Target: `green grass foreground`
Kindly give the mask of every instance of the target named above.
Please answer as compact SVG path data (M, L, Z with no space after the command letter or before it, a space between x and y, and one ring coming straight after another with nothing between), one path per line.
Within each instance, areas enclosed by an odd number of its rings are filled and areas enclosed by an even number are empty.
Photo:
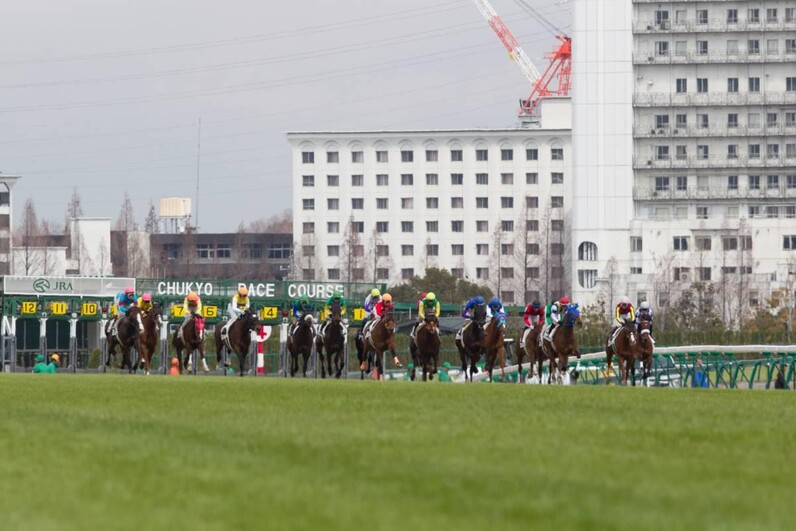
M796 415L792 393L768 391L641 389L584 386L561 388L516 385L391 383L263 379L70 375L43 376L0 375L0 485L0 529L501 529L661 529L792 528Z

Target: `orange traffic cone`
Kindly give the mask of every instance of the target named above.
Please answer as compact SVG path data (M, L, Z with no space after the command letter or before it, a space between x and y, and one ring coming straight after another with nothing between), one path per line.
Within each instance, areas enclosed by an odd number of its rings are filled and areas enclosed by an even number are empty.
M179 364L179 360L175 357L171 359L171 362L170 375L174 376L178 376L180 375Z

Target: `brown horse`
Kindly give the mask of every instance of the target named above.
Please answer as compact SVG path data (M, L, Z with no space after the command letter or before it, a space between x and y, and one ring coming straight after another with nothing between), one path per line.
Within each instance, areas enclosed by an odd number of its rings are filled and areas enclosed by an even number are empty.
M486 318L486 305L476 305L473 310L473 316L470 323L460 330L455 339L455 344L459 352L462 365L462 372L465 376L465 380L472 382L472 375L478 372L477 364L485 348L484 342L485 334L484 326ZM470 361L470 370L468 377L467 363L468 357Z
M339 379L345 366L344 361L346 338L345 328L343 324L341 308L340 302L334 300L330 308L331 320L329 326L325 327L324 334L316 336L316 349L318 353L321 367L322 378L326 378L327 368L330 378L333 373L332 368L332 361L334 358L335 373L335 377ZM325 350L326 356L323 355ZM326 363L324 366L324 359Z
M520 333L517 343L519 347L517 350L517 359L518 369L521 375L523 359L528 356L530 365L527 378L535 382L537 378L541 381L543 363L546 358L539 341L540 336L544 325L537 323ZM538 366L538 376L534 376L534 365Z
M291 355L290 377L294 377L299 368L299 354L301 354L303 359L303 376L307 377L308 364L315 338L314 318L311 311L305 311L298 320L287 340L287 348Z
M642 364L642 379L645 385L647 380L651 375L653 364L653 358L654 344L651 335L652 322L643 319L638 325L638 339L637 344L636 357ZM633 381L635 381L635 373L633 373Z
M501 380L505 382L505 347L504 347L506 331L506 325L505 320L497 316L493 316L485 330L485 335L484 344L486 351L486 362L485 369L489 374L489 381L492 381L492 374L496 362L498 362L501 370Z
M188 321L183 329L183 337L179 338L179 330L175 331L172 342L175 349L179 367L181 373L188 370L188 366L191 361L192 352L197 351L205 373L210 371L206 363L204 349L204 318L198 314L192 314ZM182 357L183 350L185 350L185 358Z
M119 346L121 350L122 360L121 369L128 368L130 373L135 373L135 366L132 361L131 352L132 348L137 346L140 329L139 321L140 313L140 308L137 306L131 306L123 316L118 316L117 335L113 335L113 321L109 320L105 326L105 331L107 343L107 352L106 367L111 367L111 356L116 356L116 347Z
M257 326L259 322L257 315L253 309L249 308L242 313L228 328L226 338L222 338L222 330L223 326L216 326L214 333L214 341L216 350L218 367L223 371L229 366L228 357L229 353L234 353L238 356L240 377L243 377L246 370L246 363L251 343L251 333ZM226 353L226 360L224 355Z
M552 342L545 338L542 345L543 351L549 362L549 376L551 383L554 377L557 384L568 384L570 377L568 369L569 357L574 355L579 361L581 356L578 348L574 330L576 325L583 326L579 311L578 304L570 304L566 308ZM579 373L575 372L571 376L576 379Z
M153 304L151 309L143 312L142 322L144 326L143 331L138 337L137 349L139 354L138 365L145 370L147 375L151 375L151 361L156 349L162 324L161 321L161 309L159 304Z
M439 323L434 310L428 310L423 321L416 330L416 340L410 340L410 354L414 363L410 377L414 381L417 367L422 367L422 377L423 381L432 380L437 371L440 348Z
M633 386L635 383L635 363L637 346L635 325L633 321L629 320L625 320L620 329L612 347L608 342L614 331L610 332L606 346L607 367L606 371L611 374L613 369L612 362L612 358L614 354L618 357L620 368L622 385L627 385L628 376L632 375Z
M388 351L392 354L394 359L396 359L395 344L395 330L394 309L387 309L375 324L371 326L367 341L363 341L361 362L362 364L372 351L374 355L373 362L373 379L378 380L383 379L384 367L383 358L384 352Z

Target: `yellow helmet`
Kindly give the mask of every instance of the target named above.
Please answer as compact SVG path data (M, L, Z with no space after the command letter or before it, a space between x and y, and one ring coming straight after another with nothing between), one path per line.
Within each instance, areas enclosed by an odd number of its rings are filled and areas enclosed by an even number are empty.
M371 291L371 296L375 298L381 295L380 290L376 288L373 288Z
M434 293L432 292L428 292L426 296L426 300L431 301L437 300L436 299L436 297Z
M238 294L243 297L249 296L248 295L248 290L245 286L241 286L238 290Z

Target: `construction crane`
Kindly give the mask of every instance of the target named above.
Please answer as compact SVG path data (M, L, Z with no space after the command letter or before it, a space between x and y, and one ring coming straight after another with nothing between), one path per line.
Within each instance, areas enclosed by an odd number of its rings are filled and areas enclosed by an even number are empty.
M571 39L538 12L522 0L514 0L536 18L551 31L560 42L559 46L551 52L544 54L550 61L546 69L541 74L529 58L488 0L473 0L477 7L508 51L510 56L520 67L523 73L530 82L532 89L530 96L520 102L521 106L519 113L520 117L529 117L533 115L541 98L548 97L554 94L560 96L568 96L570 88L571 66ZM557 87L553 91L552 84L554 78L558 78Z

